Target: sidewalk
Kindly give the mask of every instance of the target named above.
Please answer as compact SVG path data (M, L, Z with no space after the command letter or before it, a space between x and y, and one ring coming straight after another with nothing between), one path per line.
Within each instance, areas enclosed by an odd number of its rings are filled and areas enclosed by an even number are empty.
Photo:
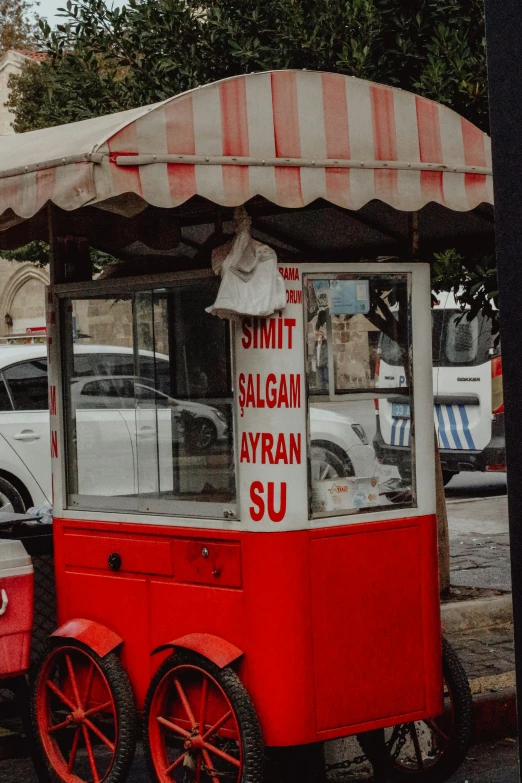
M516 716L514 698L515 676L515 664L510 605L510 561L507 506L507 497L447 502L450 538L451 598L442 606L443 626L449 610L454 612L453 622L446 636L456 649L467 672L475 702L476 740L481 740L513 735Z

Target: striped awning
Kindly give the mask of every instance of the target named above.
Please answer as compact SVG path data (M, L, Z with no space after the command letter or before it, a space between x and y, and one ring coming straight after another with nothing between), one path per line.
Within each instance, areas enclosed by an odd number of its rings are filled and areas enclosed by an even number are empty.
M139 202L163 208L176 207L197 194L223 206L237 206L258 195L282 207L300 208L319 198L354 211L376 198L399 210L416 211L432 201L461 213L493 201L490 138L451 109L405 91L337 74L297 71L278 71L235 77L201 87L155 105L59 127L0 138L0 230L33 216L49 201L67 211L90 205L107 206L123 214L135 214Z

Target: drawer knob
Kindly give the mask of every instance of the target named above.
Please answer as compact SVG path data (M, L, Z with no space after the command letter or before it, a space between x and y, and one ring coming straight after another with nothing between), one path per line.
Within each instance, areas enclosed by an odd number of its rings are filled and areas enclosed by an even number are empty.
M114 571L118 571L121 569L122 561L121 557L119 553L116 552L109 555L108 560L108 567Z
M205 559L209 557L209 551L205 546L202 550L202 557L205 558Z

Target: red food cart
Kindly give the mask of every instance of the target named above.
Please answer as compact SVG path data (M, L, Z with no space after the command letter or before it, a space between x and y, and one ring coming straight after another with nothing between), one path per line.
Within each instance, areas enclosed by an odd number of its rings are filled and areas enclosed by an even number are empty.
M429 265L418 261L437 249L492 242L490 148L487 136L451 110L407 92L336 74L284 71L236 77L196 89L159 104L65 126L4 138L0 150L0 240L5 248L48 238L52 247L47 319L56 578L59 625L35 676L33 718L54 780L114 783L125 778L134 754L137 712L143 714L144 744L152 777L162 783L176 781L258 783L264 776L264 749L319 743L386 727L393 760L390 777L401 780L414 773L426 781L446 780L462 758L469 736L469 696L455 655L445 646L443 669L438 585ZM210 264L227 251L247 213L255 251L267 247L276 252L286 306L260 318L245 308L242 317L221 320L211 312L220 283ZM370 443L382 406L390 406L392 424L379 426L386 443L400 431L401 467L378 463ZM90 246L115 256L122 262L99 274L93 273ZM380 376L378 355L385 340L394 349L396 372ZM428 748L414 727L423 720L433 733ZM250 273L242 269L234 282L245 292Z

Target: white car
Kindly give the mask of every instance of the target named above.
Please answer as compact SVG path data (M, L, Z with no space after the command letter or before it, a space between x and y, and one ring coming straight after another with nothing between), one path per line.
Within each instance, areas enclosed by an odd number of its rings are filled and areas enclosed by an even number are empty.
M161 411L166 412L172 421L172 442L184 441L191 452L200 452L209 449L216 443L226 438L228 428L225 416L222 411L211 405L176 399L152 387L144 381L134 376L107 376L103 375L76 379L71 387L71 397L72 405L75 410L99 410L108 409L121 411L125 417L125 411L134 412L135 408L142 410L158 410L161 418Z
M187 449L193 453L207 449L227 437L228 427L223 412L211 405L175 399L150 385L150 378L155 377L157 385L161 387L162 362L156 362L155 375L153 370L154 354L143 353L140 358L140 380L134 378L134 355L132 349L114 346L76 345L74 378L71 401L77 411L76 426L77 459L82 468L82 492L88 494L90 489L98 494L127 494L133 491L127 484L131 475L140 483L140 491L147 490L147 460L159 458L166 488L172 480L171 445L182 434L160 426L159 449L155 446L157 434L156 411L172 417L172 411L177 409L191 433ZM45 345L0 345L0 509L23 512L27 507L51 504L47 358ZM351 475L370 476L375 474L375 456L362 427L347 416L312 406L310 416L313 478L332 478ZM155 406L125 401L124 385L139 386L138 396L143 395L144 400L154 398ZM162 440L168 430L169 442L164 449L169 458L163 471ZM141 476L137 456L137 442L143 458ZM190 430L190 423L199 425Z
M331 410L321 407L317 407L312 404L310 408L311 468L313 481L349 476L370 477L374 475L377 467L373 448L369 446L366 434L362 426L349 417Z

